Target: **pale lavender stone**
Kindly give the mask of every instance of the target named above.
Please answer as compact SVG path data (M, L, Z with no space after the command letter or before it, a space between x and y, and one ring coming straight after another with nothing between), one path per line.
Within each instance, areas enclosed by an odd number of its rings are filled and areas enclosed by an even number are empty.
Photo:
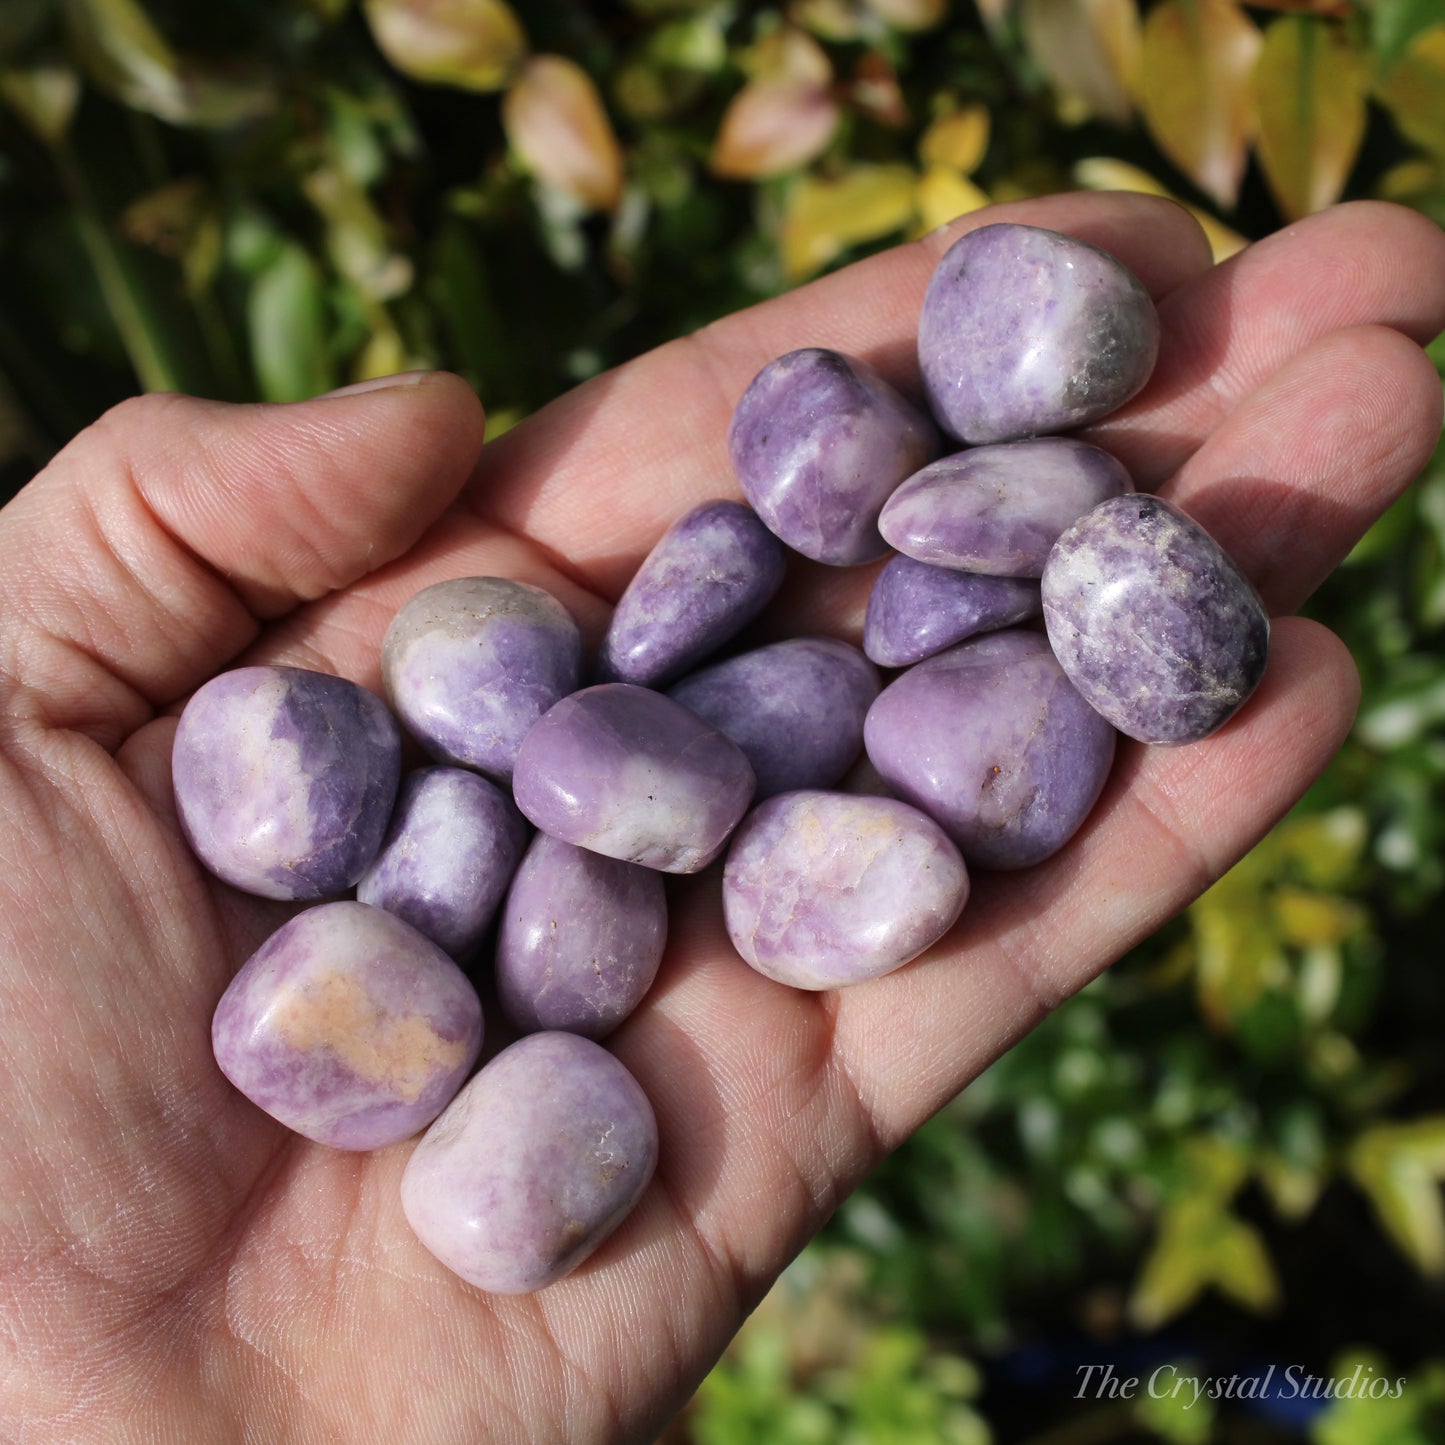
M598 1044L574 1034L549 1032L529 1035L501 1052L474 1077L416 1146L401 1179L401 1201L406 1218L422 1244L448 1269L482 1290L503 1294L530 1293L565 1277L598 1248L638 1202L654 1172L659 1148L655 1115L641 1087L622 1064Z
M908 804L891 799L801 790L774 797L753 811L740 827L729 850L723 885L724 916L729 935L742 957L761 974L796 988L822 991L884 975L912 960L945 934L961 914L970 890L967 870L958 850L933 820Z
M972 636L1027 621L1041 614L1040 587L1035 579L986 576L928 565L902 555L892 558L879 573L870 594L864 628L864 651L877 665L889 667L908 666Z
M830 350L809 348L791 352L768 364L752 381L735 408L729 434L730 455L745 496L771 530L802 555L833 565L854 565L879 558L888 550L877 531L878 513L894 487L938 453L940 440L933 423L864 362Z
M1116 734L1069 683L1043 636L1026 631L1003 631L975 638L916 665L884 689L870 711L864 727L868 755L889 788L931 815L959 846L969 865L1000 869L1022 868L1051 856L1075 834L1101 793L1114 756Z
M1042 591L1047 632L1060 662L1077 690L1122 733L1149 743L1182 744L1202 739L1221 727L1251 695L1264 673L1268 658L1269 618L1259 595L1217 542L1188 516L1157 496L1126 496L1103 503L1072 526L1057 542L1044 572Z
M394 913L456 957L464 954L482 940L522 856L530 831L508 795L486 779L467 770L439 766L417 770L403 779L391 823L376 859L357 885L357 899Z
M563 1030L599 1040L613 1030L639 1005L656 976L666 942L668 923L665 889L659 872L584 849L538 832L523 859L502 909L495 955L495 973L499 1000L509 1020L522 1031Z
M212 1022L212 1044L218 1064L232 1084L260 1108L292 1130L324 1145L355 1150L379 1148L411 1136L435 1118L460 1088L480 1051L483 1018L476 992L456 965L439 947L393 915L360 902L340 901L309 908L274 933L237 973L218 1004Z
M936 461L906 480L884 506L879 525L884 538L902 553L918 561L965 571L1003 577L1040 577L1051 546L1066 527L1103 500L1132 491L1132 482L1123 464L1099 447L1069 438L1047 437L974 448Z
M437 761L473 768L503 783L510 779L517 749L529 729L551 705L580 686L583 648L579 629L567 609L544 589L508 579L473 577L447 580L422 590L398 611L383 640L382 667L387 696L405 725Z
M612 683L587 688L557 703L531 730L518 753L513 792L519 808L536 826L555 837L609 856L668 872L691 873L706 867L718 854L752 798L756 782L745 755L720 731L665 695L630 684Z
M183 711L173 740L172 773L180 825L196 856L217 876L236 887L267 898L313 900L345 891L362 875L380 845L395 798L400 772L401 733L381 699L343 678L290 667L264 666L228 670L199 688Z
M1159 350L1159 319L1146 289L1119 261L1088 243L1035 227L1002 222L972 231L950 246L930 279L920 316L918 346L925 391L934 416L948 433L968 443L993 443L1070 429L1104 417L1135 395L1149 379Z
M877 670L856 648L835 639L813 637L787 640L745 653L694 673L669 690L669 695L721 730L743 750L758 780L754 801L793 789L831 787L842 778L861 753L863 720L880 687Z
M699 506L674 523L647 556L618 603L598 657L598 678L660 687L712 653L758 616L782 585L786 566L786 549L750 508L738 502L712 501Z

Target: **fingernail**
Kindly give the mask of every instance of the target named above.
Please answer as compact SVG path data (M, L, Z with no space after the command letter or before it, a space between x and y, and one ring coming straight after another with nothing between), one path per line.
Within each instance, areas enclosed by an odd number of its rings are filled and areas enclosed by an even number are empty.
M377 377L355 383L325 393L317 399L328 399L353 396L376 391L417 386L436 373L429 370L414 370L405 372Z

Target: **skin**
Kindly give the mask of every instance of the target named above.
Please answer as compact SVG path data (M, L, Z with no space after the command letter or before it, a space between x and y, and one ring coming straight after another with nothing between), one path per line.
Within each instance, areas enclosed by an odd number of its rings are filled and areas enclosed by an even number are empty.
M1316 624L1281 616L1262 688L1227 728L1189 749L1124 748L1100 806L1066 850L1030 872L981 877L959 927L914 965L842 993L793 993L746 969L726 943L715 876L682 881L658 986L610 1043L650 1095L661 1127L660 1171L636 1212L577 1275L533 1297L488 1299L445 1271L408 1233L397 1190L409 1143L361 1157L287 1135L228 1087L209 1057L208 1019L229 975L287 910L215 886L184 853L167 787L176 705L208 675L241 659L328 667L377 688L379 640L394 609L421 586L459 572L514 576L555 590L596 641L629 574L672 520L719 490L732 403L769 358L807 343L861 354L906 388L916 383L911 331L931 265L962 230L1006 218L1074 233L1119 254L1159 299L1165 336L1159 373L1123 414L1090 433L1219 536L1279 615L1292 613L1424 462L1440 428L1440 384L1418 346L1445 324L1445 237L1418 215L1368 202L1305 220L1212 270L1203 236L1184 211L1151 197L1076 195L994 208L684 340L581 387L479 455L483 419L468 389L448 377L287 407L234 408L163 396L124 404L76 440L0 518L0 1259L0 1434L29 1441L647 1439L678 1409L773 1277L874 1163L1055 1005L1186 904L1255 842L1318 775L1350 727L1358 685L1345 649ZM803 569L776 604L779 632L858 635L873 570Z

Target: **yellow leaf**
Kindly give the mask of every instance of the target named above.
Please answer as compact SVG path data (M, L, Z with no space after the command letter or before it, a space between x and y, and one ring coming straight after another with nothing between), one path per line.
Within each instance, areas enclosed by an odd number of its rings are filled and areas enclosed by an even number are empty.
M822 153L831 139L839 119L838 108L825 89L787 81L751 81L734 96L722 118L711 159L711 169L719 176L736 179L761 179L799 169Z
M1375 1125L1357 1137L1348 1157L1349 1172L1370 1200L1384 1230L1425 1275L1445 1276L1445 1204L1438 1178L1445 1169L1445 1159L1433 1157L1434 1149L1416 1147L1422 1125L1445 1138L1438 1119L1410 1125Z
M960 216L982 208L990 203L989 196L961 172L947 165L935 164L925 168L917 183L916 200L918 215L917 234L924 234Z
M1139 18L1136 0L1022 0L1021 25L1025 45L1054 88L1062 115L1074 124L1096 116L1123 126L1132 116L1129 90L1138 60L1140 40Z
M1378 98L1390 111L1396 126L1408 139L1439 157L1445 157L1445 22L1420 33L1377 87Z
M948 0L866 0L869 9L895 29L907 32L918 32L934 28L942 22L948 12Z
M518 158L542 183L588 209L612 210L620 198L623 181L622 152L591 77L573 61L556 55L533 56L502 100L502 120L508 143Z
M828 85L834 76L833 67L826 51L804 31L792 26L783 26L768 33L742 53L739 59L742 67L751 80L763 82L792 82L820 87Z
M377 44L392 65L413 79L480 91L500 90L508 83L527 50L526 37L513 11L501 0L366 0L365 12Z
M1165 154L1220 206L1229 210L1235 204L1256 124L1251 79L1262 42L1260 32L1232 0L1167 0L1149 12L1144 24L1137 76L1137 96L1147 127Z
M910 166L858 164L833 180L804 175L793 183L787 198L778 242L787 279L796 281L823 268L849 246L882 237L905 227L913 215L916 178Z
M80 80L73 70L57 64L45 64L22 70L10 70L0 73L0 96L46 145L58 145L67 132L80 96Z
M1264 1313L1277 1308L1280 1298L1279 1283L1264 1239L1255 1227L1241 1220L1233 1219L1229 1229L1216 1241L1211 1252L1211 1281L1220 1292L1243 1307L1257 1313Z
M849 42L863 38L880 28L877 18L867 9L862 0L793 0L787 11L789 19L827 40L839 42Z
M1339 944L1360 932L1367 920L1364 910L1352 900L1281 884L1274 892L1272 900L1276 923L1285 942L1298 947Z
M1325 208L1340 196L1363 139L1366 118L1364 74L1340 27L1306 17L1288 16L1269 26L1254 77L1259 130L1257 150L1265 178L1283 215L1292 221Z
M1140 168L1123 161L1106 157L1094 157L1081 160L1074 165L1074 177L1078 184L1090 190L1117 190L1177 199L1160 182ZM1201 208L1183 203L1199 223L1210 243L1214 261L1219 262L1244 249L1249 243L1247 239Z
M972 173L982 161L988 147L990 135L990 113L983 104L972 104L943 113L931 123L920 138L918 152L924 166L939 165L949 167L966 175Z

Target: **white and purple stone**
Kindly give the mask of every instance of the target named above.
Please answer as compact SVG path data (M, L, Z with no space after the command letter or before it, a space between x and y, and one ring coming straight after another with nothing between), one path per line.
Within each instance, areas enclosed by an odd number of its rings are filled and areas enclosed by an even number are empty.
M1116 733L1071 685L1041 634L1013 629L975 638L915 665L883 690L868 714L864 734L869 758L888 786L934 818L957 844L971 867L1015 869L1041 862L1062 847L1078 830L1102 791L1115 751Z
M378 855L357 885L357 899L394 913L457 958L481 942L526 847L530 830L507 793L477 774L464 769L438 766L416 770L402 780L391 822Z
M745 653L694 673L670 689L668 695L718 728L743 750L758 780L754 802L786 790L830 787L839 781L862 753L863 719L880 687L876 668L855 647L830 638L808 637L787 640Z
M877 530L878 515L889 494L904 479L939 453L939 436L932 422L866 363L831 350L809 347L782 355L758 372L736 406L729 433L729 449L744 494L768 527L793 549L815 560L834 565L854 565L881 558L888 550Z
M502 909L495 953L495 976L499 1000L506 1016L522 1033L558 1029L598 1040L610 1033L636 1008L651 986L662 958L669 926L663 877L654 870L592 852L538 832L524 856Z
M900 555L891 559L880 572L871 590L865 620L863 645L865 654L879 666L904 668L977 634L1017 625L1041 614L1040 587L1036 579L986 576L933 566Z
M907 804L893 799L801 790L773 797L753 811L736 833L726 863L723 888L724 914L729 936L746 962L763 975L798 989L821 990L853 984L891 972L915 958L950 930L967 901L970 880L960 852L932 819Z
M273 899L312 900L343 892L357 881L379 848L396 795L400 772L401 734L382 700L344 678L290 667L260 666L225 671L202 686L185 706L175 734L171 767L181 828L194 853L212 873L238 889Z
M879 523L883 537L898 551L918 561L968 572L1005 577L1040 577L1051 546L1066 527L1103 500L1132 491L1132 482L1124 465L1103 449L1071 438L1047 437L973 448L933 462L905 481L885 504Z
M414 1149L401 1179L401 1203L407 1219L421 1243L449 1270L480 1289L499 1294L530 1293L559 1280L581 1264L617 1227L641 1197L656 1168L658 1138L655 1117L642 1088L622 1064L598 1044L571 1033L547 1032L529 1035L498 1054L467 1085Z
M411 1136L434 1119L458 1091L481 1050L482 1016L477 994L457 966L438 946L388 912L358 902L338 901L307 909L274 933L234 976L212 1016L212 1044L217 1063L230 1082L260 1108L293 1131L322 1144L353 1151L380 1148Z
M618 603L599 652L598 679L658 687L668 683L711 654L759 615L781 586L786 568L786 548L749 507L737 502L723 500L704 503L674 523L647 556Z
M1042 594L1049 639L1071 683L1094 708L1126 735L1148 743L1183 744L1205 738L1227 722L1257 687L1268 663L1269 617L1257 592L1215 540L1188 515L1157 497L1136 494L1105 502L1074 524L1056 543L1043 575Z
M755 777L744 753L718 729L663 694L630 684L614 683L585 688L556 704L536 723L519 750L513 784L517 806L537 827L557 838L608 856L668 872L693 873L707 866L719 853L745 811L755 789Z
M1047 230L1013 223L999 223L974 230L953 243L936 268L925 294L917 337L925 392L936 420L951 435L969 444L994 443L1071 429L1099 419L1123 405L1147 383L1157 357L1160 332L1158 315L1145 288L1118 260L1088 243Z
M382 642L382 668L387 697L406 726L436 761L472 768L500 782L508 782L522 738L548 707L580 686L584 647L577 624L563 605L544 589L509 579L470 577L447 580L422 590L399 609Z

